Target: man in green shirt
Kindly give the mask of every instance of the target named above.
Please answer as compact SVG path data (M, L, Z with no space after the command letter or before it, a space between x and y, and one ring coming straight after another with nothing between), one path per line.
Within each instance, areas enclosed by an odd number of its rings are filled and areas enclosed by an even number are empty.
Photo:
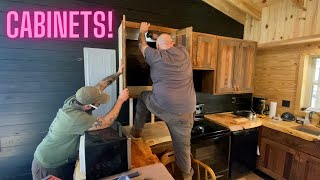
M101 80L96 86L85 86L81 88L72 96L65 100L63 107L59 109L55 118L49 128L49 130L46 136L38 146L35 152L32 164L32 174L34 180L40 180L50 175L55 176L64 180L73 179L73 174L76 158L77 160L80 137L86 130L97 130L109 127L117 118L123 103L128 99L129 95L128 89L123 90L120 94L114 106L109 113L108 113L103 117L95 117L91 115L92 110L96 109L100 104L104 104L108 102L109 96L103 92L104 89L118 78L122 73L122 65L118 72Z

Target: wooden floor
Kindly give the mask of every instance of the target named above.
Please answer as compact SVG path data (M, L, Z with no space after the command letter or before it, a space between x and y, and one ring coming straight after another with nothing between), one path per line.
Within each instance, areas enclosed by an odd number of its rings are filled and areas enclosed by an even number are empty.
M241 165L237 163L233 163L232 167L231 168L231 179L234 180L269 180L273 179L269 177L261 172L261 175L260 173L258 174L254 172L249 170L244 166Z

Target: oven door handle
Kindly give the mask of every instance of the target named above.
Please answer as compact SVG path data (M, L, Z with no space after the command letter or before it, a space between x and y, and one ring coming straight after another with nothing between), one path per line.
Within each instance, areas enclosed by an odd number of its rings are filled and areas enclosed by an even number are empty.
M216 135L211 135L197 138L195 139L208 140L206 139L216 140L222 137L229 136L230 136L230 132L225 132L227 133L224 133Z

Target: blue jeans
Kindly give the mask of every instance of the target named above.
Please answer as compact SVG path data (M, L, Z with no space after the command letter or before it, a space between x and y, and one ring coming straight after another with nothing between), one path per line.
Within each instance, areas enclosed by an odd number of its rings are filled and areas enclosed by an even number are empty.
M134 129L143 129L145 123L149 116L150 112L164 121L168 127L172 139L175 159L177 165L181 171L175 179L191 180L194 172L191 166L191 147L190 143L191 135L191 130L193 126L194 120L194 113L184 114L175 114L169 113L165 111L165 107L159 107L154 103L150 97L153 93L150 91L144 91L139 96L136 108L136 112L134 120Z

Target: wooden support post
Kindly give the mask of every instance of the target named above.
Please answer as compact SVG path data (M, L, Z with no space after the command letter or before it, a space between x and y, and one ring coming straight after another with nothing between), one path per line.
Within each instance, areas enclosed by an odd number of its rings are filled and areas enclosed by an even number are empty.
M151 124L154 124L155 120L155 116L152 112L151 114Z
M132 127L133 125L133 98L130 98L129 101L129 126Z

